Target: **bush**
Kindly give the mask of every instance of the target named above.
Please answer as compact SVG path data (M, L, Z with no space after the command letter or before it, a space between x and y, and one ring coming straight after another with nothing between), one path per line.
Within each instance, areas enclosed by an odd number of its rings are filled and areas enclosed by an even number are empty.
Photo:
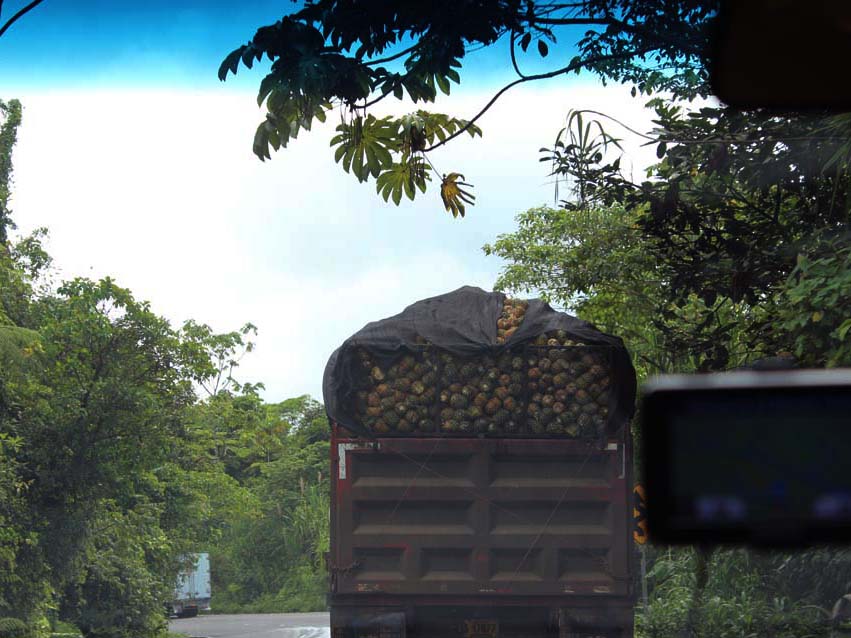
M28 638L30 634L30 630L25 622L16 618L7 617L5 618L0 618L0 638Z

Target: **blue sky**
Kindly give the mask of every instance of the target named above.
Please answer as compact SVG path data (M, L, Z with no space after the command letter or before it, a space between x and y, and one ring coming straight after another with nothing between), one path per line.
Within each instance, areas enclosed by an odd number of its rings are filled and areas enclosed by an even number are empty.
M13 26L0 44L2 67L0 75L4 86L39 87L49 81L53 87L139 87L210 88L217 85L216 71L224 55L251 38L258 26L273 23L283 15L294 11L299 5L288 0L215 1L205 0L147 0L140 2L125 0L46 0ZM507 76L503 63L507 42L498 47L478 51L464 63L470 75L464 82L483 86ZM528 54L519 53L523 69L533 72L552 68L547 60L542 60L532 45ZM229 80L230 85L253 88L260 74L246 71ZM569 58L574 52L570 38L564 38L565 43L553 47L552 57ZM6 0L2 14L7 18L26 3L22 0Z
M263 164L251 154L251 139L262 114L253 99L262 71L220 83L215 74L222 57L293 6L290 2L109 2L46 0L0 39L0 99L20 98L26 108L15 157L14 216L22 231L47 225L58 277L112 275L176 324L189 317L227 331L249 320L260 328L256 351L243 361L241 379L265 382L270 402L305 393L320 398L321 372L333 348L368 321L395 313L417 299L471 284L490 289L503 264L481 252L481 246L514 229L516 213L553 200L553 189L537 151L552 142L570 108L597 108L641 129L649 128L649 115L624 87L601 88L593 79L573 76L512 90L481 120L484 138L459 141L431 155L442 172L460 171L474 184L478 203L459 221L444 212L436 190L396 208L377 198L372 184L362 185L335 165L328 144L334 124L318 128ZM462 85L430 109L468 118L511 76L504 45L477 53L466 67ZM628 140L626 161L638 169L652 161L653 151ZM520 61L533 70L569 54L567 46L542 62L535 53ZM375 114L413 110L410 103L396 103ZM24 3L5 1L6 17Z

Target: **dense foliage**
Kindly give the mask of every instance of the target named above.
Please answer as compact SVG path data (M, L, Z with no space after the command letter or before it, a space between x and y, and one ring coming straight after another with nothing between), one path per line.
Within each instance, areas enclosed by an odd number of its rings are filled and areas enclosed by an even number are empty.
M496 287L514 291L533 290L624 338L636 357L639 374L726 370L776 356L814 367L851 365L851 289L847 270L851 237L851 177L849 173L847 117L735 111L720 105L695 107L658 96L647 105L655 111L655 129L641 136L656 146L659 162L639 184L623 175L614 152L619 145L599 121L589 122L589 113L572 113L550 149L542 149L552 171L569 193L558 208L539 207L518 215L519 228L483 249L508 261ZM768 636L826 635L830 607L848 588L848 552L823 549L793 555L691 550L650 550L649 600L638 620L643 635Z
M707 94L706 54L718 2L702 0L583 0L567 3L526 0L447 0L425 3L412 0L387 4L356 0L313 0L273 24L259 28L252 39L229 54L220 65L219 79L267 59L272 67L260 83L257 104L267 106L266 119L257 127L253 151L262 159L270 158L270 150L283 148L302 131L309 131L315 121L324 122L328 112L339 109L342 118L331 144L337 147L333 158L362 182L375 179L377 192L399 204L403 193L411 200L436 176L445 209L458 217L474 199L460 173L440 173L427 155L464 133L481 134L475 123L505 91L519 84L580 72L592 73L603 79L632 84L634 92L669 91L680 98ZM497 45L501 40L507 47L506 66L511 65L518 77L499 90L470 120L419 110L401 117L376 117L366 111L388 97L419 103L436 102L439 93L449 95L452 83L461 83L462 62L471 51ZM566 52L554 49L555 62L544 72L524 73L518 63L534 40L537 57L546 59L559 34L573 46Z
M233 375L241 357L252 348L253 325L222 335L193 320L176 329L112 280L76 279L52 286L49 259L41 244L45 231L17 238L8 205L12 170L11 155L21 114L19 102L0 104L3 117L0 133L0 350L0 636L41 636L59 619L72 622L87 636L140 638L162 635L166 629L165 610L187 552L211 551L217 583L225 599L245 603L273 591L280 607L304 610L323 608L320 558L327 547L327 424L322 406L306 397L264 406L256 385L237 383ZM254 562L240 552L254 553ZM255 588L245 584L259 577Z

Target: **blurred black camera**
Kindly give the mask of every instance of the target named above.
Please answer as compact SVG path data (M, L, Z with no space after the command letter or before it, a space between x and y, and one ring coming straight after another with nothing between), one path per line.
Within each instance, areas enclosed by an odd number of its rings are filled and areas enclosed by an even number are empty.
M751 372L662 376L647 385L641 398L640 416L649 537L655 542L701 544L733 543L760 546L804 547L819 543L851 542L851 369Z
M851 86L848 61L851 57L851 2L843 0L727 0L722 2L718 21L719 29L714 35L711 53L711 77L714 93L728 105L739 108L767 108L779 110L822 110L851 111Z

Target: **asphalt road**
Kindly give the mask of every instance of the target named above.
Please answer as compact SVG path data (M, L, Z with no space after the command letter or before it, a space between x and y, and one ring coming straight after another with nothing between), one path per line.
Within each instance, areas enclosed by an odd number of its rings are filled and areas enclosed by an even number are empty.
M170 621L170 631L198 637L213 638L247 638L257 636L264 636L270 638L329 638L329 615L326 611L312 613L219 615L208 615L187 619L174 619Z

